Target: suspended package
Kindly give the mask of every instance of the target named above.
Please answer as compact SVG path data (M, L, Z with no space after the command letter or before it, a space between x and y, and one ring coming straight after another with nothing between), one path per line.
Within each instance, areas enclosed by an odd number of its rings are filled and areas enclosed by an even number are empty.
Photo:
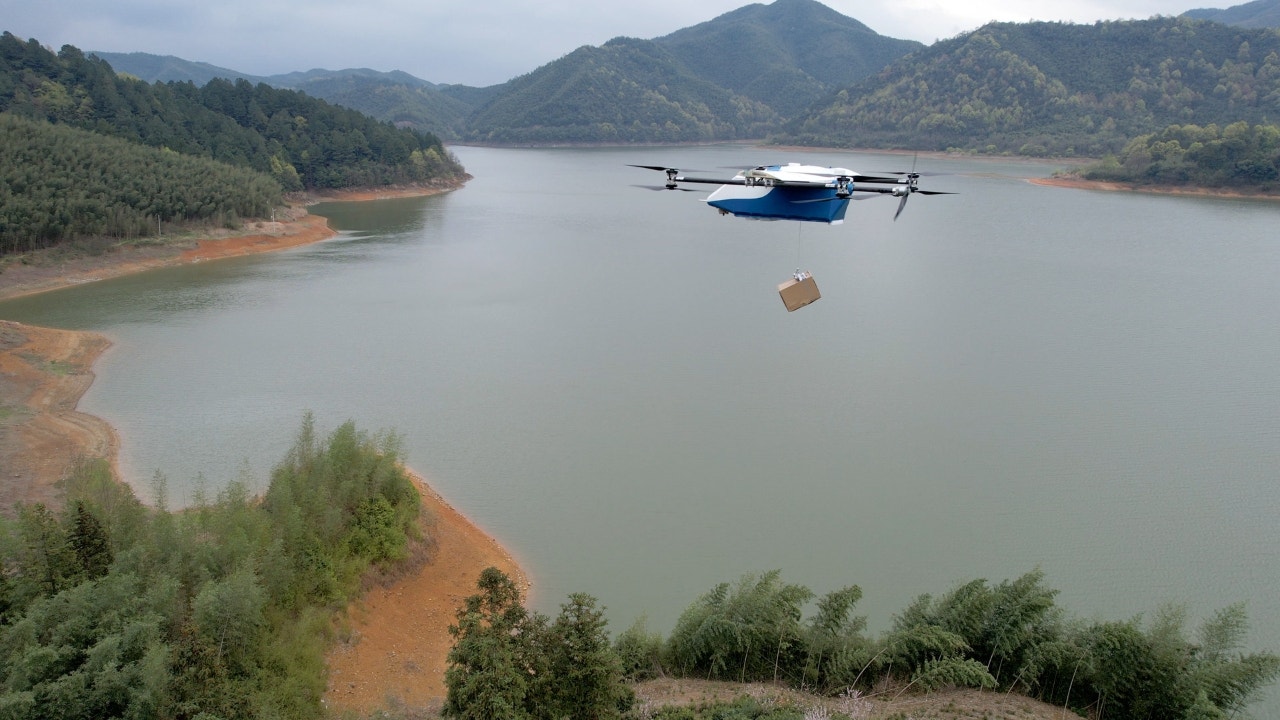
M777 286L779 294L787 310L791 312L812 303L821 297L814 278L809 273L802 273L802 279L793 278Z

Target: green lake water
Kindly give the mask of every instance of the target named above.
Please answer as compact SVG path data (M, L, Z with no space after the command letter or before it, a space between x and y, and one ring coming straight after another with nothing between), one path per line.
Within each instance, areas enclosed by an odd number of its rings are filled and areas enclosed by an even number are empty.
M726 147L582 150L455 149L475 179L461 190L437 197L316 206L342 234L306 248L145 273L0 304L2 318L107 333L116 344L95 366L99 377L80 405L121 430L121 465L143 497L159 471L177 503L244 473L261 485L310 410L325 431L351 418L363 429L399 432L411 466L514 553L534 579L533 604L550 612L574 590L598 596L618 631L640 615L664 633L688 604L716 583L775 568L820 593L857 582L872 630L883 629L913 597L980 576L996 582L1040 567L1070 613L1083 617L1127 618L1171 602L1186 603L1195 622L1231 602L1247 601L1255 646L1280 651L1280 282L1280 203L1084 191L1032 185L1056 166L1038 163L920 158L927 187L961 194L914 198L896 223L893 198L852 203L845 225L832 227L723 218L692 193L653 193L630 186L662 179L626 164L667 164L700 169L798 160L878 172L904 169L911 157ZM824 297L787 314L774 289L798 266L812 271Z

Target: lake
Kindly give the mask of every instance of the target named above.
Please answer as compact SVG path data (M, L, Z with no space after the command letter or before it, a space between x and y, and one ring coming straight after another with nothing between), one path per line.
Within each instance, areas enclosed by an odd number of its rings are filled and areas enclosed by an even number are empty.
M1280 332L1280 203L1099 192L1032 185L1059 167L1047 163L920 157L924 187L961 194L913 198L897 223L891 197L852 203L841 227L722 218L694 193L656 193L631 186L663 179L630 163L705 169L797 160L877 172L910 169L911 155L790 151L730 146L567 150L454 149L475 179L459 191L436 197L316 206L341 236L306 248L152 272L1 303L0 318L107 333L114 341L82 406L121 430L121 466L144 498L160 472L176 505L241 475L260 488L311 410L325 432L352 418L361 429L399 432L411 466L514 553L534 580L533 604L550 613L573 591L591 592L607 606L615 633L643 614L653 630L667 632L685 607L718 582L772 569L821 593L855 582L866 591L858 610L880 631L913 597L980 576L995 582L1041 567L1072 615L1122 620L1172 601L1189 606L1193 625L1227 603L1247 600L1254 646L1280 651ZM775 289L798 266L813 272L823 299L787 313Z

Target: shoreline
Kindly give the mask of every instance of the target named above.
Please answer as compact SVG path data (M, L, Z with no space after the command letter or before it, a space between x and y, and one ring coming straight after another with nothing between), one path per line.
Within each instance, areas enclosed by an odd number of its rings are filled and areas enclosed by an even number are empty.
M527 604L530 583L527 575L508 551L430 486L420 473L406 466L423 502L420 525L433 541L430 559L408 575L386 585L372 587L346 609L345 624L325 655L330 677L322 702L330 711L350 711L366 714L387 706L391 698L405 708L425 708L438 711L447 693L443 677L453 640L447 631L464 599L477 592L476 583L484 568L495 566L515 582Z
M324 202L365 201L437 195L457 189L470 175L451 186L412 186L332 191L317 191L293 196L282 220L248 220L241 232L213 229L197 230L191 238L161 245L117 246L96 255L87 252L67 258L54 248L34 252L35 263L11 262L0 266L0 300L14 299L154 269L293 248L329 239L337 235L323 216L311 215L306 207Z
M11 515L16 503L42 503L55 507L57 499L56 483L70 472L80 458L106 457L116 478L123 482L116 464L120 440L114 427L101 418L78 411L78 402L96 378L91 366L112 345L108 337L97 333L37 327L0 319L0 466L5 469L0 481L0 513Z
M529 578L509 551L431 487L421 474L406 466L422 500L421 523L432 543L428 559L384 585L374 585L334 620L342 627L324 657L331 673L323 702L329 709L367 714L386 707L390 697L410 707L439 707L445 695L444 670L452 639L446 631L463 599L475 593L478 577L486 567L496 566L514 580L528 599ZM17 503L58 504L57 482L69 472L79 458L106 457L118 482L134 487L118 467L119 435L114 427L101 418L77 411L77 404L94 380L93 363L112 346L110 339L100 333L39 327L0 319L0 469L0 513L10 515ZM318 242L338 235L322 216L310 215L298 204L288 222L255 222L251 234L196 239L193 246L167 248L167 252L125 252L74 268L67 263L0 288L0 300L29 295L156 268L280 250ZM432 195L455 188L395 188L312 195L305 202L358 201ZM8 267L0 279L10 280Z
M1280 201L1280 195L1260 192L1249 192L1228 189L1161 185L1149 186L1113 181L1089 180L1073 176L1053 176L1044 178L1031 178L1027 180L1032 184L1049 187L1117 192L1127 192L1194 197Z

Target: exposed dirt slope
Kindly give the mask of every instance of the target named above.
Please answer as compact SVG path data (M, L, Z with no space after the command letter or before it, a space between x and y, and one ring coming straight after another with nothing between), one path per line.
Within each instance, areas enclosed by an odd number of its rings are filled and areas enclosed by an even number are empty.
M503 548L415 476L423 500L425 529L435 541L431 560L418 571L388 587L373 588L347 610L350 626L346 640L335 645L327 656L331 676L325 702L329 708L367 713L393 704L411 708L439 708L445 694L444 671L452 639L446 631L463 599L475 593L479 575L486 567L494 566L511 576L525 593L529 586L521 569Z
M46 329L0 320L0 512L11 514L15 503L57 505L54 483L64 477L80 457L115 457L117 442L113 428L99 418L76 411L77 402L93 381L92 364L111 343L103 336L91 333Z

